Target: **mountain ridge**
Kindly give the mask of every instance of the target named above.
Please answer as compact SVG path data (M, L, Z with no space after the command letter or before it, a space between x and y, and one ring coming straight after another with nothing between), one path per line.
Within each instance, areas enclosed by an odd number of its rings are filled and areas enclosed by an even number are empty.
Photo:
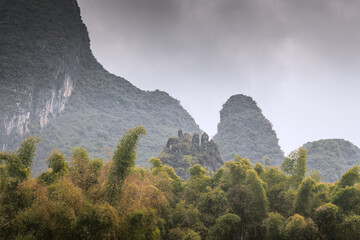
M13 150L25 136L37 134L43 139L38 148L38 156L34 164L37 174L46 168L45 158L53 148L58 148L69 156L71 147L81 145L89 150L92 157L108 158L102 149L106 148L113 149L120 136L128 129L138 125L145 125L148 133L139 144L138 164L146 166L148 160L159 153L168 136L176 133L179 128L192 132L201 130L188 112L181 106L179 101L162 91L142 91L125 79L116 76L105 70L92 54L87 28L82 21L78 4L76 0L13 0L2 0L0 12L0 31L5 34L0 39L0 79L1 93L0 116L0 147L4 150Z

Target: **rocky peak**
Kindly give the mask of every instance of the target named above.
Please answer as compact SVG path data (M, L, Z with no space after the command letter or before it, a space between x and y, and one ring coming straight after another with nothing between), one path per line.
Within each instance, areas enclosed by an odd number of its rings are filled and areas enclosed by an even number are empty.
M207 169L210 173L216 171L223 163L217 144L213 140L209 141L209 137L205 132L201 136L201 143L199 140L199 134L195 132L192 136L186 132L184 135L178 134L178 138L171 137L169 138L165 147L159 157L161 161L165 164L170 166L174 168L175 172L180 176L185 179L189 177L188 169L195 164L200 164ZM182 133L181 130L177 133Z
M209 142L209 137L207 133L205 132L204 132L201 137L201 144Z
M244 95L239 94L231 97L227 100L220 112L220 122L218 125L218 132L213 138L218 144L224 161L228 161L232 160L235 154L240 154L242 157L249 158L252 163L260 162L264 164L264 156L268 156L271 165L278 165L283 161L284 155L278 144L278 139L270 121L265 118L260 109L252 98Z
M192 139L192 145L197 148L201 147L200 146L200 138L198 133L194 133Z

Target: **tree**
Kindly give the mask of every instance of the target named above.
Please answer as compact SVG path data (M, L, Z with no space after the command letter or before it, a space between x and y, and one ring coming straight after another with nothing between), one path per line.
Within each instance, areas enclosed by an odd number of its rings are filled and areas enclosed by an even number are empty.
M16 153L7 152L3 153L0 153L0 162L5 162L6 174L9 177L13 178L15 181L20 182L24 180L28 179L31 174L32 161L35 155L36 148L36 144L40 141L39 137L35 136L30 136L24 140L19 148Z
M209 227L215 224L216 219L225 213L226 209L228 206L225 192L223 191L218 187L214 188L216 189L213 189L207 193L205 193L201 194L199 202L197 206L197 207L202 214L200 216L206 227Z
M306 171L307 151L303 148L299 148L299 149L292 152L286 157L281 165L281 168L285 174L289 175L289 182L292 187L296 189L304 178L305 178Z
M51 170L46 171L39 175L38 179L47 185L49 185L53 183L59 179L61 177L67 174L68 172L68 168L69 168L68 164L65 160L65 156L61 153L54 149L51 155L46 161L48 162L48 166Z
M32 162L35 155L36 145L40 140L37 136L30 136L22 142L16 153L12 152L1 152L0 155L1 170L0 187L0 212L2 216L0 220L1 225L5 224L0 234L0 237L10 237L14 233L14 229L16 226L13 221L18 212L27 206L27 203L23 201L22 191L18 191L18 186L23 182L29 179L31 172Z
M283 237L281 235L283 230L284 218L281 214L272 212L270 212L267 217L264 221L264 224L266 228L266 239L269 240L279 240Z
M193 204L196 205L200 198L200 194L208 191L208 186L210 186L211 181L210 177L206 175L207 171L199 164L196 164L190 168L189 169L190 174L190 178L185 186L184 197L188 202Z
M298 214L295 214L287 219L285 222L284 232L283 237L288 240L315 240L316 238L317 233L317 229L314 223L311 219L306 219L302 216Z
M258 176L259 176L263 174L265 170L264 168L260 163L256 163L254 167L254 169L256 172Z
M333 240L338 239L338 232L341 218L340 217L339 208L335 205L331 203L327 203L319 207L315 210L314 218L315 222L319 228L320 238L321 239Z
M79 146L77 147L73 147L71 151L72 151L72 155L71 159L72 165L71 177L73 182L78 186L84 190L87 191L94 185L98 183L98 177L100 173L100 170L103 165L103 159L94 159L90 161L89 158L88 151L83 148Z
M356 183L360 182L360 175L359 170L360 172L360 167L358 166L354 166L345 172L341 177L337 184L340 188L344 188L348 186L352 186Z
M135 165L137 144L141 135L144 135L146 132L145 128L141 126L138 126L127 131L122 137L112 158L113 162L107 179L105 192L107 200L111 205L115 204L119 196L123 182L130 172L131 168Z
M265 216L266 213L268 209L268 205L269 205L268 201L264 187L264 182L258 177L257 173L253 170L248 170L247 172L246 183L251 192L251 202L249 207L250 213L251 217L252 216L258 220Z
M262 235L262 224L261 226L262 221L266 215L269 207L269 204L264 187L264 182L259 178L254 170L250 169L247 172L246 182L247 186L250 191L251 195L250 201L245 209L247 229L248 233L252 238L256 238Z
M216 223L210 230L210 239L213 240L238 240L240 239L241 231L241 224L240 226L241 221L240 217L234 214L228 213L216 219Z
M280 213L285 216L288 216L293 213L295 200L295 194L293 194L293 191L289 191L289 186L286 184L287 176L276 167L268 167L265 171L261 176L262 180L267 184L266 189L266 194L268 198L270 211Z
M356 240L360 240L360 216L358 215L350 215L344 219L344 221L340 226L340 230L339 239L344 240L349 240L347 239Z
M295 212L300 214L304 216L309 216L312 210L314 195L313 190L316 184L315 180L314 180L310 177L305 178L299 187L298 194L296 199L295 208Z
M187 234L184 236L182 240L201 240L201 238L200 234L191 230L189 230Z
M357 187L353 186L351 187L347 187L339 189L335 194L332 199L332 203L338 206L339 207L347 214L351 213L360 214L360 189Z

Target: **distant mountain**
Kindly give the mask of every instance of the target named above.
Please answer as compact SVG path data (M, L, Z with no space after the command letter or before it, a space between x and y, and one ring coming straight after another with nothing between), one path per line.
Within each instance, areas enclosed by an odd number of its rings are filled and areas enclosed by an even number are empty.
M146 165L150 157L158 155L166 142L168 136L175 134L180 128L188 132L200 131L199 127L178 101L162 91L142 91L123 78L112 75L99 64L92 54L87 30L81 19L80 11L76 0L0 0L0 151L15 149L24 136L38 134L42 140L38 148L38 157L34 164L35 173L42 171L46 166L45 159L53 148L58 148L68 155L72 146L81 145L89 150L92 157L106 157L107 148L112 152L122 134L129 128L139 125L145 126L147 134L140 143L138 153L138 164Z
M280 148L278 143L278 139L270 121L265 118L260 109L252 98L244 95L234 95L227 100L220 112L220 122L218 125L218 132L213 138L218 144L224 161L228 161L232 160L235 154L240 154L242 157L249 158L252 163L260 162L264 164L266 159L270 160L270 165L280 165L284 158L284 154Z
M312 169L320 171L322 181L327 182L334 182L338 180L343 173L354 165L360 164L360 149L356 146L350 142L342 139L326 139L318 141L308 142L302 146L308 151L308 155L307 166L310 171Z
M163 164L168 165L174 168L175 172L181 177L185 179L189 179L190 175L188 171L189 168L196 164L200 164L205 167L208 172L212 173L214 172L223 165L223 162L219 151L218 146L213 140L209 141L209 137L205 132L201 136L197 133L191 135L187 133L183 134L182 130L179 130L178 137L170 137L166 145L161 153L159 157Z

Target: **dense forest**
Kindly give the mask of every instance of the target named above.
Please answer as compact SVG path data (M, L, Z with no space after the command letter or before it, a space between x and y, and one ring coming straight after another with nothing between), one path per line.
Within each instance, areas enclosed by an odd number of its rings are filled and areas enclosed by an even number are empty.
M78 145L74 147L69 161L60 151L54 150L47 159L48 169L36 178L31 177L32 162L39 138L34 136L26 138L16 152L0 152L0 239L160 239L179 240L222 239L360 239L360 168L356 166L350 169L335 183L322 183L318 171L306 176L307 151L301 147L285 158L280 168L258 164L253 165L246 159L236 155L232 161L227 162L216 172L211 175L198 163L189 169L190 178L186 181L177 176L172 168L163 164L159 159L150 159L151 168L147 169L135 165L137 143L145 131L144 127L136 127L127 131L121 138L111 159L105 163L102 159L90 159L87 151Z

